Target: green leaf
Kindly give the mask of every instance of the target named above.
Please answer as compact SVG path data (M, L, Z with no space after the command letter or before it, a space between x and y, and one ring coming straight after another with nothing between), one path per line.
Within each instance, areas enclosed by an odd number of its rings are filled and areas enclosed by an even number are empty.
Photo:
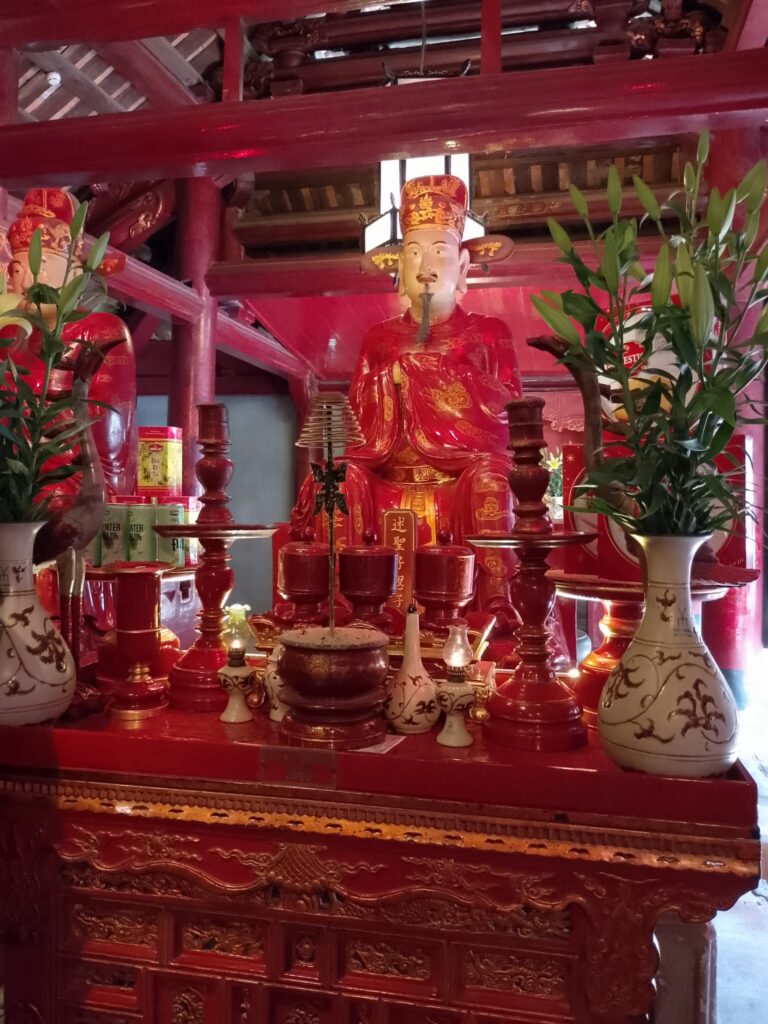
M717 187L712 187L709 197L705 216L706 222L712 235L716 238L720 237L720 233L724 220L725 212L722 198Z
M766 160L760 160L749 170L737 187L737 197L740 202L746 200L747 210L752 214L760 208L765 197L766 183Z
M600 269L606 282L609 291L614 293L618 290L619 274L619 260L614 232L610 228L605 234L604 240L603 257L600 264Z
M621 208L622 194L622 187L620 177L615 164L611 164L608 169L607 184L607 198L609 211L612 217L618 214Z
M580 345L579 335L573 323L561 310L553 308L538 296L533 295L531 300L539 315L556 335L571 344Z
M71 240L74 242L82 232L86 217L88 208L88 202L81 202L77 208L70 224L69 231Z
M567 255L573 249L573 245L566 231L562 228L560 224L552 218L547 218L547 225L553 239L560 250Z
M696 185L696 175L694 167L690 162L686 162L684 169L683 181L686 192L693 195Z
M96 241L89 252L86 261L86 267L90 272L95 272L101 263L107 247L109 239L109 233L105 231Z
M88 283L87 277L79 274L62 287L59 299L59 309L61 313L65 317L76 308L80 297Z
M655 311L659 312L668 304L671 288L671 272L668 247L665 242L660 247L653 273L651 288L652 304Z
M660 219L660 207L653 193L646 183L639 176L634 176L633 179L634 188L639 200L645 211L652 220L657 221Z
M677 291L682 305L685 309L689 307L692 299L693 287L693 267L687 245L682 244L677 247L676 256L676 267L675 276Z
M581 191L573 184L568 184L569 192L575 209L578 215L585 219L589 219L589 211L587 202Z
M722 205L722 209L723 221L717 238L721 241L726 238L732 224L736 208L736 193L734 189L730 189L723 198Z
M550 290L546 290L542 289L541 294L550 304L562 310L564 308L563 303L563 298L560 294Z
M755 262L753 281L758 282L762 280L768 270L768 244L760 253L759 253Z
M698 139L696 159L699 165L704 164L707 159L709 151L709 133L707 129L703 129Z
M31 273L35 279L39 276L41 267L42 253L42 239L41 230L38 228L33 232L28 253L28 260Z

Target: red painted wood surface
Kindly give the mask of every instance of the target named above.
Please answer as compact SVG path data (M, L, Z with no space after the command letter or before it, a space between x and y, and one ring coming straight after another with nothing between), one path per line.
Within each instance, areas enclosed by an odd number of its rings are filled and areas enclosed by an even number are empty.
M227 21L225 28L223 78L222 79L222 101L227 102L237 102L243 99L244 35L244 27L241 18L234 18Z
M758 852L755 784L738 765L721 780L677 780L620 772L594 744L564 755L520 754L487 748L477 730L473 748L440 748L431 735L407 737L385 754L285 748L275 743L278 727L265 719L228 727L215 716L171 711L128 731L100 717L54 727L1 728L0 837L6 886L0 909L0 932L13 941L5 947L5 1004L9 1018L49 1024L131 1020L137 1024L401 1024L462 1024L637 1024L652 1006L657 959L651 936L661 914L675 908L687 920L706 921L757 883Z
M512 79L502 74L420 83L420 106L404 110L398 89L377 89L318 96L285 97L261 103L211 104L182 111L104 115L88 121L87 131L79 131L76 119L6 128L0 162L0 181L7 186L76 184L95 179L183 176L223 173L247 166L262 172L374 162L384 157L424 155L445 149L529 151L549 147L582 146L695 131L715 120L722 128L750 124L768 112L768 62L761 50L670 59L520 73Z
M501 69L501 47L502 7L501 0L481 0L481 48L480 69L483 74L499 73Z
M319 13L339 13L358 10L369 5L369 0L189 0L171 3L154 0L110 0L109 4L94 0L74 0L64 6L49 1L38 4L33 11L25 0L4 0L0 18L0 27L5 45L14 46L73 43L87 41L122 40L174 34L200 27L220 27L234 17L253 22L287 21ZM396 6L411 0L388 0L388 6Z
M749 830L756 824L756 786L739 763L726 777L701 780L678 779L621 770L607 757L592 729L587 746L560 753L519 752L489 743L478 727L473 727L474 746L466 748L446 748L435 743L433 735L408 736L384 756L357 751L311 751L279 745L277 726L259 714L252 722L229 727L215 716L171 709L166 715L143 724L141 730L126 730L102 715L52 727L0 728L4 765L28 769L43 769L54 763L60 771L102 771L114 774L140 772L165 778L198 777L202 768L208 780L285 783L291 763L317 766L312 784L320 788L417 798L477 802L508 807L531 807L546 812L586 812L678 823L682 829L687 821Z

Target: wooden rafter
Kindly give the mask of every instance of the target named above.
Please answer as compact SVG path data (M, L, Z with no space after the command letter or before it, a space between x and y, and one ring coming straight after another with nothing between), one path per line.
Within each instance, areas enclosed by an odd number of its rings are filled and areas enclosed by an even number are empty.
M135 41L96 43L96 49L100 56L111 65L141 93L146 96L152 106L160 109L198 105L199 99L173 73L157 55L143 42Z
M79 67L59 51L27 51L24 56L31 63L45 72L57 72L61 77L62 84L75 96L100 113L125 113L125 108L95 82Z
M88 122L87 129L76 131L72 122L7 127L0 157L0 182L15 189L30 184L79 184L91 180L175 177L251 170L262 172L373 163L387 157L467 150L471 152L525 152L694 133L703 126L734 127L751 124L768 114L768 63L762 50L542 71L427 82L409 88L419 90L420 103L404 106L399 88L361 90L330 95L286 97L262 103L208 104L185 110L104 115Z

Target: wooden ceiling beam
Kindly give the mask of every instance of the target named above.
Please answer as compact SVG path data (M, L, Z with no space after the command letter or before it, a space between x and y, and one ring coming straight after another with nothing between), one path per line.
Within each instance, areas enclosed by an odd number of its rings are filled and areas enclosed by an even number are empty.
M267 296L319 296L333 294L385 294L394 288L390 275L363 273L360 268L361 256L358 251L333 254L275 257L239 262L215 263L205 279L211 294L220 299L233 298L252 300ZM521 287L540 286L545 279L550 287L573 286L575 282L572 271L560 261L561 251L550 241L535 242L527 241L516 244L509 260L489 266L487 271L479 267L470 267L469 287ZM638 241L639 260L651 266L656 253L656 239L641 237ZM588 243L576 243L576 247L589 262L591 250Z
M121 41L160 36L168 36L202 27L219 28L232 19L241 18L248 22L289 21L323 13L342 13L359 10L369 4L371 0L186 0L174 3L151 0L75 0L55 11L39 5L33 6L26 0L4 0L0 18L0 36L4 46L23 48L29 45L47 45L51 48L65 43ZM411 0L387 0L389 6L398 6Z
M410 88L407 107L398 87L274 99L268 102L206 104L192 109L105 115L87 120L6 126L0 158L0 182L11 189L35 185L79 185L87 181L191 176L243 172L293 171L305 167L371 165L383 158L456 151L529 153L545 148L593 145L695 132L705 126L729 127L754 126L768 115L768 63L762 50L572 68L424 82Z
M95 44L94 48L101 58L114 67L116 71L130 82L138 92L144 95L153 107L160 109L195 106L201 101L172 72L163 62L143 41L121 41Z
M57 72L61 77L62 85L71 93L100 113L125 113L125 108L96 83L82 70L70 61L60 51L29 51L24 54L25 60L46 72Z
M284 377L302 377L307 371L308 363L291 352L265 332L229 317L220 310L216 323L216 335L217 349L248 363Z
M745 50L765 47L768 36L768 5L762 0L742 0L733 6L737 13L729 29L724 48L728 50Z

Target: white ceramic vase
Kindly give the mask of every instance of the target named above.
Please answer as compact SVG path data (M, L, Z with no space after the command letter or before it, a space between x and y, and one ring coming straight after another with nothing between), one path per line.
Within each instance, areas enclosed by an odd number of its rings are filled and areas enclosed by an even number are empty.
M268 658L264 678L265 702L269 712L269 720L278 723L282 721L289 709L289 705L284 702L281 697L281 690L283 686L283 681L278 672L278 662L283 648L281 644L276 644Z
M690 570L695 551L709 538L698 536L635 536L645 555L645 611L640 627L615 670L608 676L598 707L598 733L607 752L619 765L651 773L696 778L726 772L736 759L737 709L728 685L703 642L693 622L690 591Z
M76 670L72 656L59 632L40 604L34 585L32 554L34 539L42 523L2 523L0 527L0 725L36 724L55 720L67 709L75 692Z
M383 712L395 732L402 734L428 733L438 719L440 709L437 703L435 683L427 673L421 658L420 648L419 615L414 605L407 609L404 636L404 652L400 668L386 685L386 699Z

